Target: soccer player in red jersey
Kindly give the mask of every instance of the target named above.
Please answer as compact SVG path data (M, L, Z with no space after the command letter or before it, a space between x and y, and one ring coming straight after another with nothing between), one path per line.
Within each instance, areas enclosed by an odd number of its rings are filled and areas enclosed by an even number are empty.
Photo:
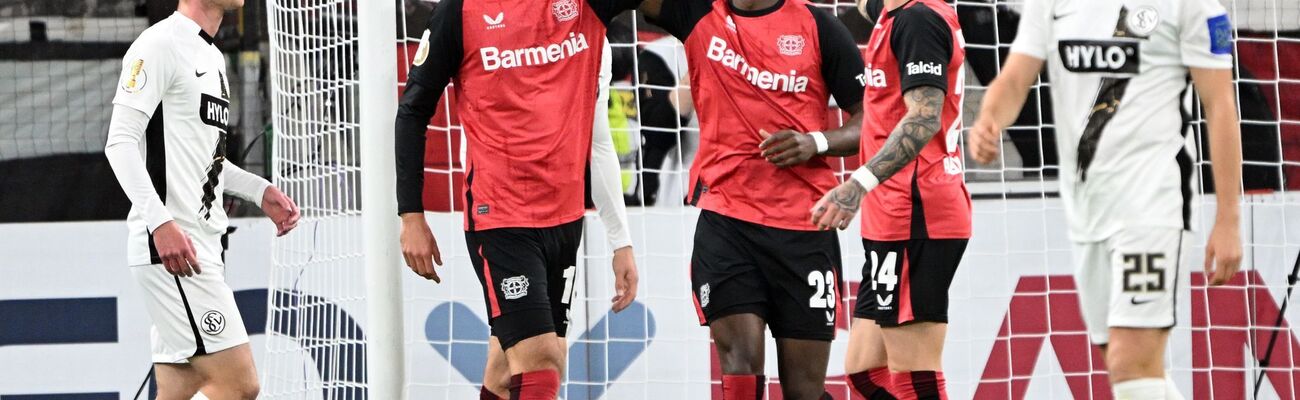
M732 400L764 399L764 329L769 327L777 342L777 360L784 399L809 400L828 398L824 384L839 297L841 256L836 235L809 224L808 209L838 182L827 157L855 154L861 114L863 64L860 53L847 29L829 13L803 0L646 0L640 7L647 17L683 42L690 74L691 93L700 123L700 146L691 170L688 202L702 209L696 228L691 265L692 286L701 323L709 326L721 362L723 399ZM853 115L844 128L825 132L830 97ZM842 151L827 153L832 144Z
M440 282L434 264L442 265L436 242L424 218L422 200L426 128L448 83L455 80L455 106L467 139L468 155L464 188L466 244L484 292L492 333L481 399L551 400L556 398L565 361L569 304L575 287L577 247L581 238L586 170L590 160L606 26L614 16L639 4L638 0L551 0L535 2L501 2L442 0L424 30L396 119L397 195L402 222L401 246L408 266L421 276ZM629 241L616 245L614 311L625 309L635 297L637 278ZM592 187L606 198L622 200L616 191ZM608 187L609 180L596 178L593 183Z
M941 364L947 318L948 290L971 233L971 202L963 180L963 162L959 147L963 82L964 43L955 11L942 0L878 0L868 7L868 17L877 21L864 56L867 63L864 111L873 117L862 123L861 152L869 160L846 181L819 201L812 214L820 227L844 229L862 206L862 234L866 257L845 366L855 390L867 399L946 399Z

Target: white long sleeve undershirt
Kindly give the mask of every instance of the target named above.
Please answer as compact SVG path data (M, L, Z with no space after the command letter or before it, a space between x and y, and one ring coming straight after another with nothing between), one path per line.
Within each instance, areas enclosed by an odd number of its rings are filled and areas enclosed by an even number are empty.
M142 139L149 121L149 116L142 112L133 108L115 104L110 122L108 136L104 152L120 185L134 207L144 218L150 232L165 223L174 220L157 193L146 168L142 148Z
M610 46L606 40L602 53L602 64L599 82L599 91L594 118L591 160L592 198L598 213L605 227L608 240L613 250L631 246L632 242L628 228L626 208L622 195L621 168L614 146L608 119L609 97L609 86L611 78L611 51Z
M141 150L142 142L150 117L143 112L127 106L115 105L110 123L108 136L105 148L105 154L122 188L132 203L144 218L150 232L173 218L153 186L151 178L145 164L145 156ZM222 178L224 182L224 192L232 194L261 206L263 194L271 184L261 177L244 170L225 159L222 169Z

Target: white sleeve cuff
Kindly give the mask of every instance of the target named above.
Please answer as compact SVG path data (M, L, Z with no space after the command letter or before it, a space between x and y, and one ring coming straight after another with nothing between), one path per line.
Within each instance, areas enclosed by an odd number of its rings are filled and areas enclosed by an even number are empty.
M866 166L860 167L851 174L851 179L858 182L865 190L865 192L869 192L879 185L880 181Z
M816 153L820 155L825 153L829 148L829 144L824 132L818 131L814 131L809 134L814 141L816 148Z

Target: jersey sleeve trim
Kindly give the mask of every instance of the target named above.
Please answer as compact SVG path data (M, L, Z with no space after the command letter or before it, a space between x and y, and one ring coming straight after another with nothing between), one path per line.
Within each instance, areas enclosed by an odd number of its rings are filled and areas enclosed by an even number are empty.
M821 71L823 79L836 103L841 109L855 106L861 103L864 93L864 88L861 77L865 68L861 53L846 27L829 12L809 3L807 6L816 23L821 54Z

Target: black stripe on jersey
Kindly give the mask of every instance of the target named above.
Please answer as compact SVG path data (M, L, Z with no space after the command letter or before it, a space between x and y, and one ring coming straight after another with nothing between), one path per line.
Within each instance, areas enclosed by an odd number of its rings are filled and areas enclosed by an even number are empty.
M472 187L474 174L474 170L472 167L467 174L465 180L465 207L464 212L467 222L468 231L475 231L474 215L476 211L474 205L472 191Z
M702 179L697 178L692 192L689 199L689 205L693 206L697 206L698 202L706 190L707 192L707 187L703 184Z
M1102 78L1096 99L1085 128L1079 140L1078 148L1077 163L1078 174L1080 182L1087 182L1087 172L1095 156L1102 133L1117 112L1130 80L1129 78Z
M179 276L176 276L175 279L179 293L189 321L194 337L196 345L194 356L207 355L206 348L187 298L186 296Z
M202 189L201 206L199 210L199 218L206 220L210 218L213 204L216 198L216 186L219 185L226 153L226 142L227 134L223 129L219 135L212 158L212 163L209 167L206 177L206 181Z
M1077 165L1079 182L1086 182L1088 169L1095 157L1100 138L1107 125L1111 122L1117 112L1131 78L1101 78L1096 98L1078 146ZM1126 7L1121 6L1113 36L1117 38L1146 38L1135 34L1130 31L1126 22L1128 12Z
M146 170L149 175L155 191L165 206L167 202L166 149L163 123L164 117L163 107L160 103L152 116L145 130L146 153L145 158ZM162 261L155 246L151 232L146 232L148 237L148 245L151 264L160 264Z
M919 157L914 163L913 168L913 175L911 181L912 214L910 230L910 239L929 239L928 230L923 201L918 182L919 165Z
M1185 146L1176 154L1176 162L1178 163L1180 171L1180 185L1183 202L1182 207L1183 225L1185 230L1191 230L1191 212L1192 192L1191 181L1193 173L1193 160ZM1193 119L1190 111L1182 106L1181 99L1186 98L1190 85L1187 85L1179 96L1180 102L1175 106L1179 108L1182 121L1181 137L1185 140L1190 130L1193 129Z

